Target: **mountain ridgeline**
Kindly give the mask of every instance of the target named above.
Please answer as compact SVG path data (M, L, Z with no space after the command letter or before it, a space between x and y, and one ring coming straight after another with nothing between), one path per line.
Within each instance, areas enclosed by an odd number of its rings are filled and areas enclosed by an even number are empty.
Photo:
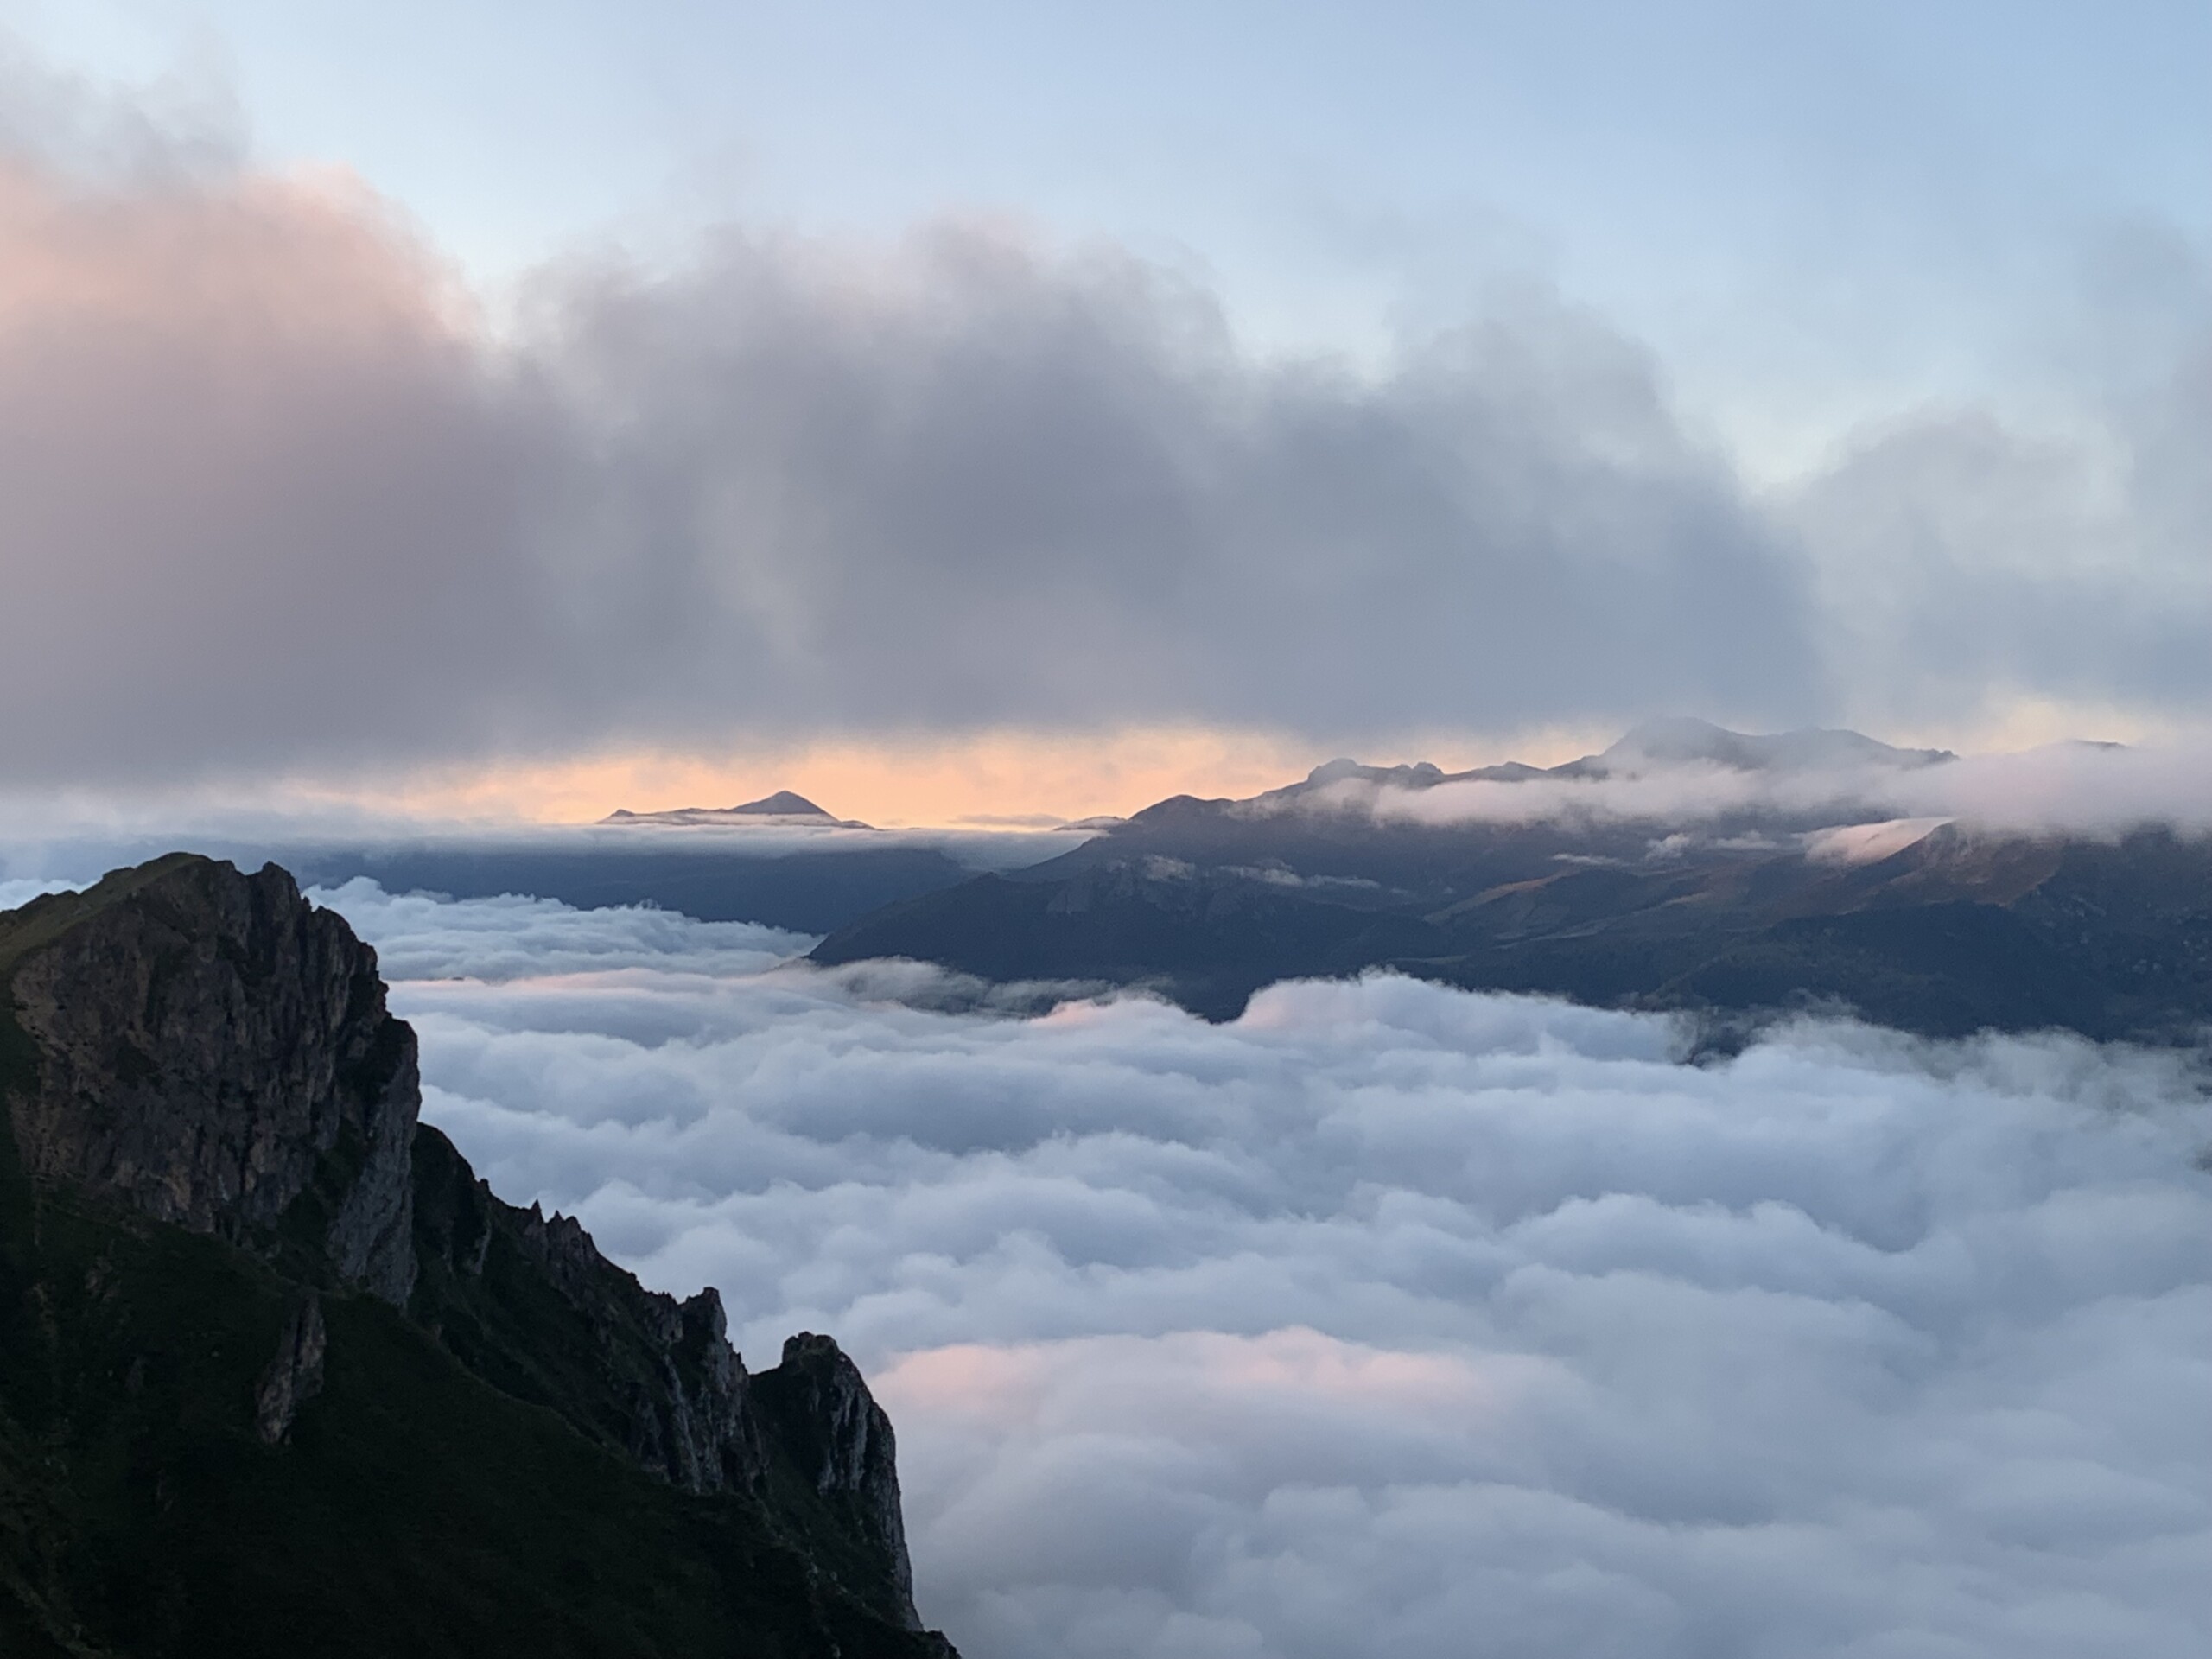
M358 876L374 880L389 892L429 891L461 899L523 893L585 908L649 905L675 910L704 921L749 921L806 933L824 934L883 906L956 885L974 872L939 847L915 844L855 820L837 819L803 796L785 790L736 806L639 813L620 809L590 829L586 840L402 843L374 848L282 846L237 850L240 861L274 857L308 886L335 887Z
M1991 832L1936 818L1886 822L1882 809L1785 804L1808 788L1743 789L1740 808L1681 810L1714 779L1848 779L1858 787L1949 764L1944 751L1896 749L1849 731L1746 736L1691 720L1641 727L1605 753L1548 769L1512 764L1451 775L1428 765L1383 768L1331 761L1303 782L1248 800L1166 799L1052 861L892 903L830 933L812 954L822 963L910 957L993 980L1147 987L1211 1018L1234 1018L1255 991L1277 980L1389 969L1469 988L1558 995L1595 1005L1691 1011L1720 1042L1777 1011L1841 1012L1930 1036L2058 1027L2100 1039L2188 1040L2212 1022L2212 842L2157 828L2107 839ZM1677 785L1593 810L1597 789L1670 777ZM1453 784L1486 787L1485 801L1452 805Z
M179 854L0 916L0 1652L13 1656L575 1655L945 1659L952 1649L915 1618L890 1425L834 1340L796 1335L773 1370L750 1373L730 1346L715 1290L677 1302L605 1261L576 1222L497 1199L442 1134L419 1122L414 1033L387 1011L373 952L273 865L257 874Z

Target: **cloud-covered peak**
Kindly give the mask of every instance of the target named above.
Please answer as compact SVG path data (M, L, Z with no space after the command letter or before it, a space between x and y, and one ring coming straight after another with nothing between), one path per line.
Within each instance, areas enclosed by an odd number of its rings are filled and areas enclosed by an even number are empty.
M1662 719L1635 728L1603 752L1548 768L1511 762L1447 772L1427 762L1381 767L1338 760L1316 768L1305 780L1235 803L1169 802L1135 816L1141 824L1163 813L1213 810L1248 817L1297 811L1398 824L1628 823L1687 826L1722 819L1755 818L1796 830L1885 820L1953 818L1993 832L2107 837L2142 827L2165 826L2190 837L2212 831L2212 795L2205 742L2186 740L2135 744L2069 740L2012 752L1974 753L1893 746L1851 730L1809 729L1752 735L1694 719Z
M1261 800L1298 799L1312 795L1342 795L1344 785L1395 791L1422 791L1452 783L1522 783L1548 779L1635 779L1655 774L1713 767L1736 773L1853 774L1924 767L1957 760L1951 750L1897 747L1852 730L1808 728L1770 734L1744 734L1691 716L1666 716L1638 723L1601 753L1546 768L1513 760L1449 773L1428 760L1381 767L1340 757L1316 766L1301 783L1265 794Z
M1745 734L1690 716L1669 716L1637 724L1601 753L1554 770L1560 775L1636 776L1653 770L1707 764L1740 772L1841 770L1847 768L1923 766L1956 759L1948 750L1899 748L1849 729L1802 729L1771 734Z
M1307 786L1323 788L1350 779L1400 788L1425 788L1442 780L1446 775L1433 763L1424 761L1384 767L1366 765L1351 759L1340 757L1315 766L1304 782Z

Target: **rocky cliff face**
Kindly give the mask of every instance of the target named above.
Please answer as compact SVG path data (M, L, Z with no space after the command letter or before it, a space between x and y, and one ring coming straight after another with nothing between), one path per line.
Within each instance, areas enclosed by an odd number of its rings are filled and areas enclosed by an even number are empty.
M17 1025L36 1051L36 1080L10 1106L18 1155L31 1174L118 1198L156 1219L245 1239L290 1224L315 1233L337 1274L395 1304L404 1302L414 1281L409 1156L419 1100L413 1032L387 1013L374 955L337 916L306 903L289 875L272 865L252 877L203 859L177 856L113 876L83 895L54 895L14 914L0 944Z
M857 1368L830 1337L802 1332L785 1340L779 1367L757 1379L755 1395L774 1436L814 1490L888 1564L909 1626L919 1628L912 1606L912 1578L896 1469L895 1438L890 1421L873 1399Z
M632 1275L606 1260L575 1218L513 1207L495 1198L438 1130L424 1125L416 1135L416 1240L421 1274L410 1311L453 1351L511 1394L560 1411L584 1433L671 1484L696 1494L753 1494L770 1503L785 1529L811 1542L823 1567L893 1623L918 1631L892 1428L855 1363L826 1335L791 1338L777 1369L753 1375L730 1345L720 1294L710 1287L685 1300L645 1289Z
M753 1376L728 1343L721 1300L711 1287L684 1301L649 1290L601 1255L575 1219L503 1204L436 1129L419 1125L414 1034L387 1012L372 951L273 866L251 877L203 859L176 855L0 917L0 1088L15 1159L0 1158L0 1201L12 1179L146 1217L238 1247L257 1266L267 1325L234 1397L237 1433L278 1459L301 1459L321 1412L368 1409L383 1433L409 1408L385 1390L344 1403L349 1365L388 1362L398 1333L346 1313L365 1293L509 1405L546 1409L601 1454L720 1509L743 1557L713 1569L739 1574L766 1631L758 1651L950 1655L915 1617L891 1427L852 1362L825 1336L792 1338L777 1369ZM87 1328L114 1332L120 1243L60 1278L105 1308ZM22 1305L51 1335L55 1291L33 1282ZM415 1387L427 1373L410 1360L384 1389ZM13 1248L0 1236L0 1319ZM0 1363L0 1432L9 1425L8 1365ZM130 1380L150 1374L140 1352L119 1363ZM451 1474L451 1454L423 1473L436 1485ZM605 1519L581 1512L566 1523L580 1534ZM67 1397L42 1382L23 1400ZM559 1592L593 1594L589 1574ZM762 1587L795 1571L786 1591Z

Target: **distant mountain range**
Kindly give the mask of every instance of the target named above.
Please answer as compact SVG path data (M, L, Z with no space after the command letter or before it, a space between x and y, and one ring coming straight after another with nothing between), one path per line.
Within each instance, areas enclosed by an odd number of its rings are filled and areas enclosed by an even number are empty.
M1696 1011L1719 1033L1792 1008L1831 1009L1930 1034L2059 1027L2101 1038L2178 1039L2212 1020L2212 853L2204 839L2152 828L2108 839L1979 830L1936 809L1955 758L1945 750L1894 747L1848 730L1747 734L1692 719L1643 724L1600 752L1548 767L1512 762L1465 770L1331 760L1299 781L1243 800L1171 798L1125 819L1085 820L1090 839L1058 857L1008 873L980 874L943 848L858 828L788 791L731 808L616 816L580 842L293 849L287 860L315 883L370 874L391 890L427 889L461 897L526 892L583 906L652 903L710 920L754 920L825 937L813 953L823 963L906 956L992 979L1072 986L1145 986L1214 1018L1234 1016L1254 990L1279 979L1387 969L1467 987L1554 994L1601 1005Z
M1306 780L1257 798L1263 801L1305 798L1351 780L1404 790L1421 790L1451 783L1627 779L1702 765L1744 773L1916 769L1956 760L1949 750L1899 748L1850 730L1812 729L1769 735L1742 734L1696 718L1671 716L1640 724L1602 752L1547 768L1511 761L1449 773L1427 762L1388 767L1368 766L1349 759L1333 760L1314 769Z
M1600 1005L1700 1011L1727 1027L1778 1010L1844 1011L1925 1034L2064 1027L2097 1038L2180 1039L2212 1022L2212 843L2153 829L2106 841L1979 831L1940 817L1893 818L1878 806L1790 808L1764 802L1682 817L1571 811L1424 818L1381 805L1421 802L1448 784L1582 784L1654 776L1881 777L1949 765L1948 752L1897 748L1847 730L1750 736L1691 720L1642 726L1602 753L1549 769L1512 764L1451 774L1427 764L1379 768L1332 760L1300 783L1246 800L1167 799L1057 859L893 903L831 933L812 954L822 963L906 956L1000 981L1037 980L1148 987L1212 1018L1235 1015L1253 991L1279 979L1387 969L1465 987L1560 995Z
M860 821L838 819L804 797L790 791L779 791L766 797L728 808L685 808L640 813L619 809L600 822L604 824L748 827L777 826L867 830L873 827Z
M689 808L644 814L620 810L598 823L551 836L518 836L507 841L429 840L372 846L273 845L220 849L231 857L280 861L308 886L333 887L365 876L393 892L426 891L464 899L524 893L586 908L649 904L712 921L752 921L808 934L825 933L890 903L954 886L976 873L943 848L835 817L801 795L782 791L728 809Z

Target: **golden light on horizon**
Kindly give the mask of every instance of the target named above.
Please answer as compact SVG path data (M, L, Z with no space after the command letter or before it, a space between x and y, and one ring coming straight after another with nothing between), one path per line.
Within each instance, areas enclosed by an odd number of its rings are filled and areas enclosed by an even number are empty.
M845 739L704 754L639 750L537 762L505 762L416 775L382 796L388 807L426 818L589 822L620 808L643 812L688 807L726 807L783 790L795 791L836 815L887 826L1020 825L1128 813L1175 793L1246 796L1297 779L1321 759L1308 742L1276 735L1192 727L1077 734L1004 731L903 741L888 738Z
M1283 733L1190 724L1070 733L1024 728L901 737L874 735L734 746L717 753L637 747L544 760L499 760L414 771L378 782L297 779L283 795L347 810L364 806L430 823L589 823L614 812L728 807L786 789L807 797L832 814L890 828L1036 827L1098 816L1125 816L1173 795L1244 798L1295 781L1338 753L1381 765L1427 759L1449 770L1511 759L1547 766L1604 748L1619 732L1586 726L1541 728L1507 736L1442 732L1336 744ZM2108 710L2023 702L1970 727L1884 734L1888 741L1976 752L2027 748L2063 735L2092 734L2133 741L2164 734Z
M787 789L805 796L834 815L889 827L1037 826L1097 816L1124 816L1175 794L1243 798L1301 779L1315 765L1344 751L1382 764L1428 758L1450 766L1512 756L1542 763L1588 752L1593 734L1580 731L1538 731L1506 742L1440 735L1340 748L1283 733L1191 725L1072 733L1011 729L902 739L880 735L736 747L716 754L634 748L557 760L498 761L411 773L375 791L379 807L424 819L573 823L594 821L620 808L639 812L690 807L727 807ZM327 799L353 791L311 791Z

